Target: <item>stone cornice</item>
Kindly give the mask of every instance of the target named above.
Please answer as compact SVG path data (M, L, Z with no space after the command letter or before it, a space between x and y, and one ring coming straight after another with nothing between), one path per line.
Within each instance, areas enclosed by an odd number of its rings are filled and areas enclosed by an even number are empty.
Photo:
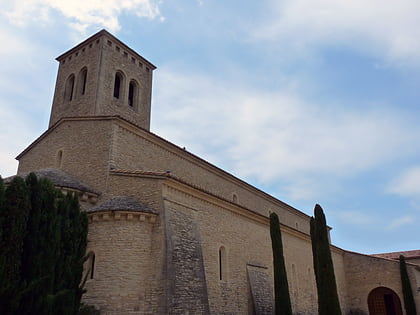
M269 224L269 219L268 217L243 206L235 203L220 196L218 196L204 189L188 183L166 172L135 171L125 170L119 170L110 170L110 175L119 176L129 176L147 178L152 178L163 181L164 186L205 202L212 204L249 219L255 222L268 226ZM282 231L289 234L310 242L310 236L287 225L281 224ZM165 197L167 201L175 203L193 210L197 210L191 206L170 198Z
M119 210L113 210L109 211L99 211L91 213L88 212L87 215L90 223L102 221L124 221L122 220L137 222L145 222L153 224L156 222L157 214L146 212Z
M27 152L61 124L67 121L102 121L107 120L116 122L121 127L141 137L181 158L193 163L217 176L238 186L254 194L267 201L272 203L293 214L309 220L310 216L261 190L251 185L229 173L215 166L203 159L164 139L159 136L137 126L119 116L85 116L83 117L71 117L63 118L58 121L33 142L21 153L16 158L18 160Z
M61 61L70 55L77 52L81 49L101 38L105 37L113 42L117 43L120 47L128 52L132 55L139 59L146 64L153 70L157 67L137 53L137 52L129 47L124 43L110 33L104 29L96 33L81 43L62 54L56 58L57 61Z
M310 216L265 192L240 179L218 167L190 152L164 139L159 136L144 129L138 127L123 119L119 119L118 123L121 127L139 136L181 158L199 166L200 167L223 179L241 187L245 190L257 195L261 198L273 203L287 211L309 220Z

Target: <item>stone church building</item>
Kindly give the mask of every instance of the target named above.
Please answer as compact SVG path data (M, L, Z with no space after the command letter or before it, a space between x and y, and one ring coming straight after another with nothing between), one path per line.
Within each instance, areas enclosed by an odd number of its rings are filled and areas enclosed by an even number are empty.
M84 302L98 307L103 314L273 314L273 278L272 255L268 215L275 211L280 218L286 265L294 314L317 314L317 297L309 229L309 216L151 132L150 128L152 77L155 66L104 29L58 57L59 67L48 129L18 156L18 176L33 171L40 176L50 178L61 190L79 193L82 210L87 211L89 219L87 280ZM405 314L398 261L392 257L372 256L347 251L331 245L339 296L343 314ZM413 259L408 268L417 305L420 311L420 260Z

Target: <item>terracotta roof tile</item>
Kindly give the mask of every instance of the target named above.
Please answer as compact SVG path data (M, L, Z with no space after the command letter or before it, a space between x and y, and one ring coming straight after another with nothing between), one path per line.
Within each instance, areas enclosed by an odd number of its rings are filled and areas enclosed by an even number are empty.
M393 259L399 259L399 256L402 255L407 259L409 259L420 258L420 250L413 250L409 251L393 252L388 253L374 254L372 256L384 258Z

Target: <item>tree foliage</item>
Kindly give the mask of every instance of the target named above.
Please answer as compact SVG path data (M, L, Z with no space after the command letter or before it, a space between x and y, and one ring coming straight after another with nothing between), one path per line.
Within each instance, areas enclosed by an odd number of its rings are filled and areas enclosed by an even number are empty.
M0 314L64 314L77 314L80 304L80 300L83 292L79 285L81 281L87 240L87 219L86 214L80 211L77 196L70 194L66 195L55 189L51 182L45 179L38 180L32 172L25 181L19 177L15 177L5 190L0 180Z
M319 315L341 315L341 311L338 296L334 270L331 254L327 228L325 215L321 207L317 204L314 210L314 217L311 217L310 226L310 230L312 245L314 267L318 296L318 311Z
M407 315L417 315L415 302L411 285L407 270L406 262L405 261L405 257L401 254L399 258L400 264L400 271L403 293L405 309Z
M285 264L283 250L282 240L279 219L276 213L270 213L270 234L272 243L274 274L275 298L275 315L291 315L292 311L289 291Z

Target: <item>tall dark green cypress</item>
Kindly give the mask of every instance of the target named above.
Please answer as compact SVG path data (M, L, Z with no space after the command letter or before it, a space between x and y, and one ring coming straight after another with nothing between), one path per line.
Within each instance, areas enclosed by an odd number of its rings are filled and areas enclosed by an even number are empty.
M26 179L26 183L29 189L30 207L31 208L27 226L27 231L24 243L25 260L22 265L22 279L26 286L20 306L19 311L20 314L47 314L51 311L46 297L53 293L54 272L56 261L56 251L59 241L58 216L55 205L55 200L58 193L50 181L43 179L38 180L32 172Z
M400 271L403 293L405 309L407 315L416 315L417 313L412 289L406 266L405 257L401 254L399 258L400 266Z
M318 296L318 311L319 315L341 315L341 311L339 302L333 264L328 236L328 232L324 213L321 207L317 204L314 210L315 217L311 217L311 235L313 255L314 267Z
M9 185L5 193L0 179L0 313L14 315L38 314L49 315L61 314L66 315L74 315L78 313L83 290L79 287L81 282L87 242L87 215L80 211L77 195L70 194L65 196L54 188L51 182L45 179L38 180L34 174L30 174L25 181L19 177L15 177Z
M0 175L0 245L1 247L2 237L2 225L3 223L2 216L4 209L5 196L5 192L4 183L2 178Z
M26 230L27 221L29 213L29 206L28 191L25 183L23 179L19 177L15 177L10 183L5 192L5 197L3 206L0 215L2 224L1 227L1 234L2 236L0 248L0 309L3 314L18 314L17 309L20 302L20 293L22 284L21 273L21 269L23 253L23 247Z
M274 274L275 303L275 315L292 315L292 310L289 291L285 264L283 250L281 233L279 219L276 213L270 213L270 234L272 243Z
M81 281L83 270L83 263L85 260L85 254L87 242L87 214L80 212L77 196L69 194L60 198L58 204L58 211L60 215L60 221L61 239L57 257L58 261L56 266L55 279L55 296L53 304L54 314L75 314L80 306L80 302L83 291L79 286Z

